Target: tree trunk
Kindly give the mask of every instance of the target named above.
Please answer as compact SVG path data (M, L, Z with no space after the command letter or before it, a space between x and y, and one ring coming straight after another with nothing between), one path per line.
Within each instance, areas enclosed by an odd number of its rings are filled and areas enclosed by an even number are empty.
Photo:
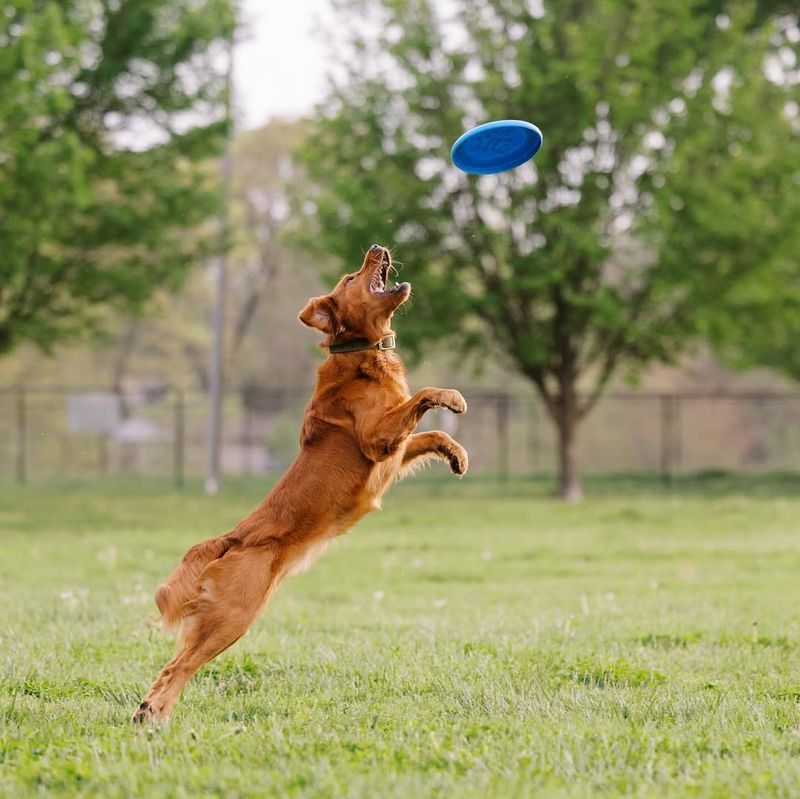
M576 437L579 419L576 408L568 406L561 408L556 417L556 423L558 431L558 481L557 496L571 502L577 502L583 499L583 495L576 453Z

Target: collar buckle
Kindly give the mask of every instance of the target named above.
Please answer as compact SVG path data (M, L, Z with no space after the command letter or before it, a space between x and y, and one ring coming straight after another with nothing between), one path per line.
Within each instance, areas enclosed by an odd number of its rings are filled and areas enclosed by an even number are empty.
M396 345L396 338L393 333L389 334L380 340L374 345L376 349L380 351L389 350L395 349Z

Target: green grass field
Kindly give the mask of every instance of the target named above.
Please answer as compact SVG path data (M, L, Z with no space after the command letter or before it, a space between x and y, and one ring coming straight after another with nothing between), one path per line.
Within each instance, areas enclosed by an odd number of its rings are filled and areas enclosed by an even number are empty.
M596 483L595 497L574 508L547 499L541 485L513 484L503 489L476 481L419 481L398 486L386 497L384 513L374 514L327 552L311 571L285 584L248 636L208 666L190 683L166 728L134 729L128 718L173 647L157 626L152 591L193 541L226 530L258 500L262 491L254 482L236 484L217 499L148 482L0 487L0 796L185 797L371 797L714 796L800 796L800 492L794 480L751 482L711 479L678 485L670 495L649 484Z

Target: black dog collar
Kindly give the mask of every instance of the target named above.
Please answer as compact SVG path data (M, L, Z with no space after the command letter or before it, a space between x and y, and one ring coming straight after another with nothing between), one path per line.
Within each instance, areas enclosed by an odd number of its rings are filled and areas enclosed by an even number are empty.
M329 345L328 349L331 354L335 354L350 353L375 349L379 351L396 349L396 336L392 333L385 336L376 343L371 343L366 339L355 339L345 343Z

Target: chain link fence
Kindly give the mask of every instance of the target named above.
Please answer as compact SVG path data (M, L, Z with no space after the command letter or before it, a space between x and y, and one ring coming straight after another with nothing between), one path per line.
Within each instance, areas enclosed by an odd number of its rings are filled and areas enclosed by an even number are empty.
M0 389L0 481L28 481L113 475L159 476L172 479L176 485L205 473L208 395L161 387L121 396L98 389L79 391L54 388ZM610 393L603 398L579 429L579 458L584 473L660 473L664 476L707 470L800 472L800 393ZM420 429L442 428L461 441L470 453L470 472L503 480L516 475L554 472L556 460L556 438L545 408L533 393L497 392L477 389L463 391L471 409L461 418L440 410L427 414ZM311 388L262 388L250 386L225 394L222 472L229 474L279 474L297 453L300 422Z

